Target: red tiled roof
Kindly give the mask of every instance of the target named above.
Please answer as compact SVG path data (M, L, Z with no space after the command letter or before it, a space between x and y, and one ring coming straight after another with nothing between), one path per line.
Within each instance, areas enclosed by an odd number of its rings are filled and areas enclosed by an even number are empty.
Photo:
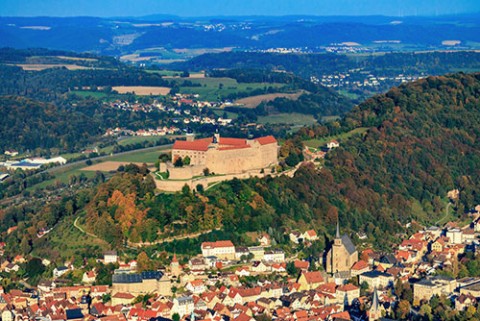
M363 261L364 260L360 260L354 264L351 269L354 270L358 270L356 271L362 270L368 268L368 266L367 262Z
M128 299L133 299L136 297L132 295L133 294L122 292L117 292L114 296L113 294L113 298Z
M255 140L262 145L270 144L274 143L278 142L277 141L274 137L270 135L271 136L260 137L256 139Z
M236 138L220 137L220 139L219 144L222 145L241 146L246 145L246 140L244 139Z
M358 287L354 286L356 285L350 284L345 284L347 285L343 285L337 288L338 291L348 292L349 291L358 290Z
M304 274L305 278L308 283L320 283L324 281L323 276L322 278L321 272L317 271L313 271L315 272L305 272Z
M185 141L179 140L175 141L174 146L173 144L173 149L182 150L208 151L208 147L213 140L210 138L205 138L207 139L200 139L192 141Z
M223 240L225 241L208 242L204 242L201 244L201 248L209 248L207 247L214 248L233 247L234 247L233 243L229 240Z
M294 267L300 269L308 269L309 267L309 262L307 261L299 260L295 260L294 263Z

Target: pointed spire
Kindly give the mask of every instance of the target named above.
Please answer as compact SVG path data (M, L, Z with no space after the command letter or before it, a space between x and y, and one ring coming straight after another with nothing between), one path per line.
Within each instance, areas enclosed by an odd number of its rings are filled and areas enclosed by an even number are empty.
M176 258L176 253L174 253L174 255L172 259L172 263L178 263L177 256Z
M336 238L339 239L340 237L339 221L338 215L337 217L337 221L336 234Z
M372 300L371 309L375 309L373 310L377 311L379 306L379 301L378 296L377 289L378 288L374 287L373 296Z

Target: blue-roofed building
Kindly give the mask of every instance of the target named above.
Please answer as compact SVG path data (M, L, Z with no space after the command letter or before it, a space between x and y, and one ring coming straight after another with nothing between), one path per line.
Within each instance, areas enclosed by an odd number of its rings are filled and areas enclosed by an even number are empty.
M115 273L112 277L112 292L125 292L134 294L147 293L156 293L162 295L171 295L171 284L169 278L163 273L159 271L146 271L139 273Z

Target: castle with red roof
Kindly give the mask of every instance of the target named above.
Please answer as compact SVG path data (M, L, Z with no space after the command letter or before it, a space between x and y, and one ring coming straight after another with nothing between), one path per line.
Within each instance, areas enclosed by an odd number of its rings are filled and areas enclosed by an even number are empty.
M259 170L273 166L278 163L278 144L276 139L272 136L268 136L252 139L230 138L221 137L217 132L213 137L200 139L194 139L193 134L187 134L187 140L176 140L172 149L172 163L174 164L181 157L183 161L188 157L190 161L189 165L179 167L169 166L168 170L170 179L188 179L197 176L203 175L205 169L208 168L209 173L226 175L231 174L240 174L255 170Z

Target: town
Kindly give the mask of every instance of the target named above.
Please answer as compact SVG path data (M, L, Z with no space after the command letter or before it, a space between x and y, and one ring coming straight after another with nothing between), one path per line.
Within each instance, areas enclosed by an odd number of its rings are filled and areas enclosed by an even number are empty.
M41 280L36 287L30 287L25 279L23 290L11 288L7 291L1 288L0 305L2 320L146 320L205 320L214 321L229 320L242 321L265 320L293 321L300 320L377 320L391 316L404 317L410 313L425 314L423 307L431 300L450 300L457 311L470 310L480 297L480 278L463 276L458 267L460 261L467 261L478 254L480 230L480 212L474 212L471 223L463 227L451 221L440 227L424 227L406 238L389 252L375 250L365 243L356 248L349 234L343 233L338 221L335 236L320 257L304 256L302 250L314 246L320 238L314 229L303 231L293 230L286 234L293 254L287 257L286 252L276 245L268 233L257 233L254 246L245 246L226 240L201 243L201 255L179 258L174 252L168 266L157 270L149 270L151 259L142 251L136 259L127 261L116 251L106 251L102 258L97 258L95 268L89 270L86 263L77 268L71 261L53 268L51 278ZM1 275L5 277L24 270L28 259L18 255L12 259L2 258ZM98 266L109 266L112 272L105 283L104 275L101 280ZM79 284L69 284L65 276L74 273L82 276ZM448 195L453 203L458 196L458 190L451 190ZM41 266L54 264L43 258ZM367 239L362 234L359 239ZM6 243L0 243L2 249Z

